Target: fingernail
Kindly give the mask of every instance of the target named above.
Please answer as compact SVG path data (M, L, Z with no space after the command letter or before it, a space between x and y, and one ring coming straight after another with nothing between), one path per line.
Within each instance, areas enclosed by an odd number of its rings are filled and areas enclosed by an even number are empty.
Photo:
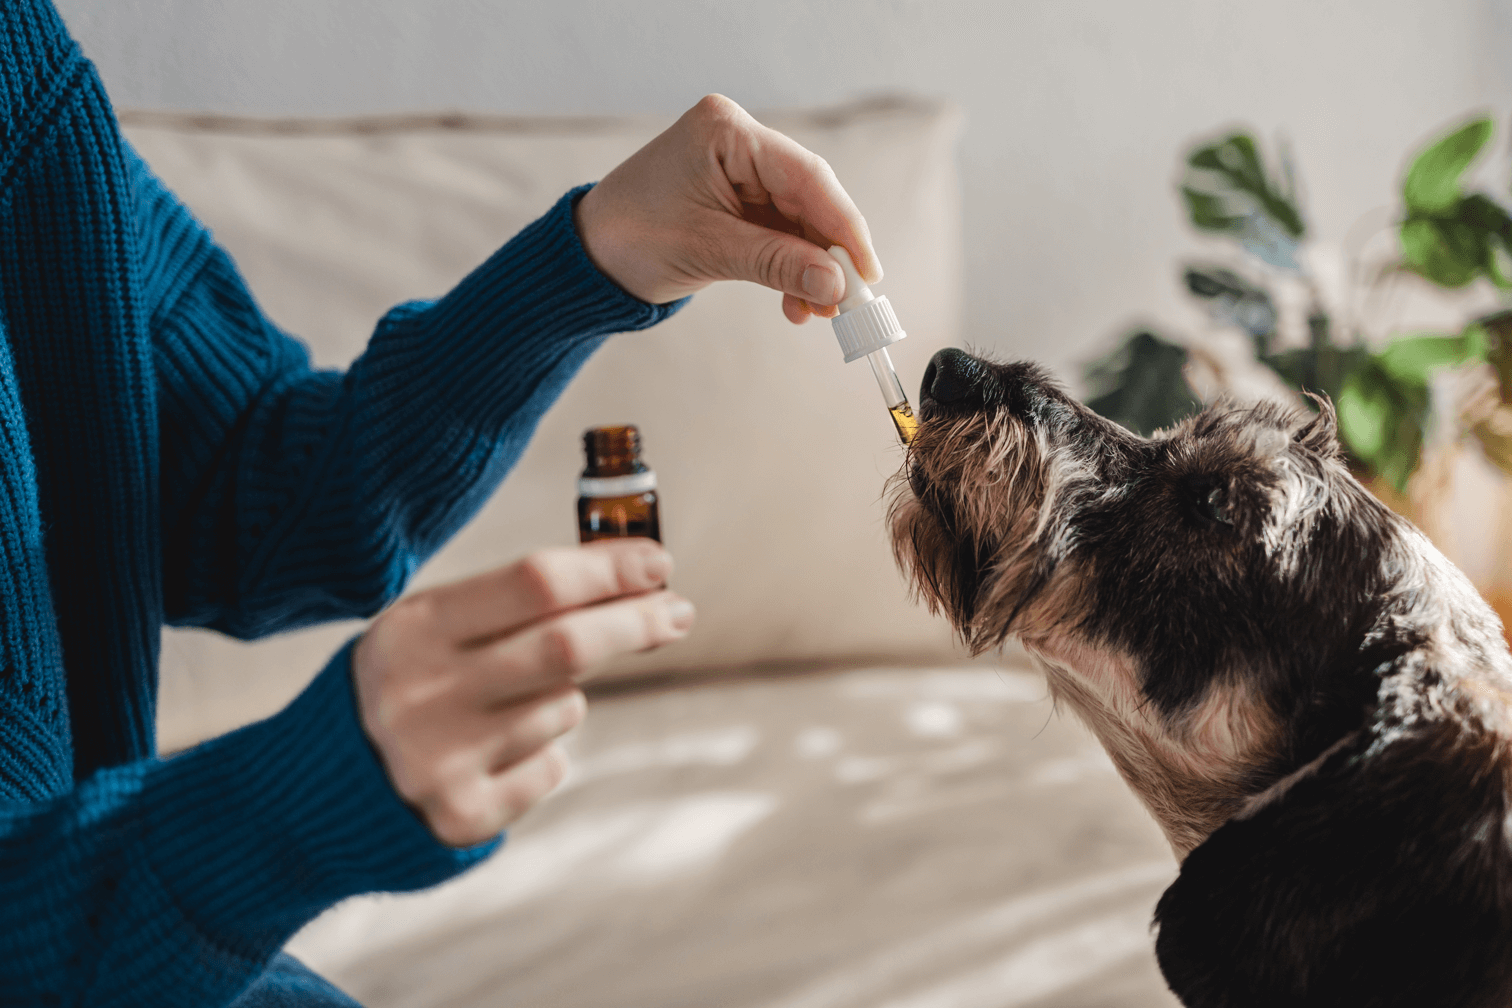
M675 598L668 603L667 611L670 623L676 629L682 631L688 630L694 622L695 608L692 603L685 599Z
M569 730L580 722L586 711L586 701L584 695L576 690L554 702L553 707L553 713L560 722L562 731Z
M843 292L843 280L838 274L838 269L833 270L822 266L812 265L805 269L803 276L803 289L809 299L824 305L832 305L841 300Z

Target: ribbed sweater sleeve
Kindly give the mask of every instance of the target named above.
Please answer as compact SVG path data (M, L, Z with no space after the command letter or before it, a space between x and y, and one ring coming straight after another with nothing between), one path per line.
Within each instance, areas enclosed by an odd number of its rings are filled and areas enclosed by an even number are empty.
M152 732L158 635L162 621L206 625L246 637L320 620L374 612L479 505L518 456L541 414L606 334L650 326L676 309L632 299L592 267L573 228L573 191L434 304L407 303L382 320L368 350L345 372L313 370L303 346L263 316L225 252L122 142L101 86L47 0L0 2L0 587L0 1005L214 1008L264 987L264 1004L319 982L289 963L258 978L288 936L321 910L354 893L424 888L457 874L493 848L454 851L439 844L397 797L359 722L345 650L279 715L165 759L155 757Z
M649 305L628 295L598 271L587 257L573 224L573 207L586 186L570 192L438 301L404 303L382 319L367 349L345 373L312 370L303 346L262 316L229 258L135 156L127 152L143 231L139 244L151 275L164 277L152 313L160 427L165 601L169 623L209 626L245 639L333 618L369 615L395 596L415 568L477 511L521 454L541 415L607 334L654 326L682 304Z
M354 893L416 889L438 883L488 855L496 842L463 851L444 848L397 798L358 722L349 669L347 648L280 714L175 755L100 771L65 795L32 804L0 803L0 864L26 866L24 871L0 871L0 930L6 955L0 956L0 1004L208 1008L229 1004L247 987L293 932L331 904Z

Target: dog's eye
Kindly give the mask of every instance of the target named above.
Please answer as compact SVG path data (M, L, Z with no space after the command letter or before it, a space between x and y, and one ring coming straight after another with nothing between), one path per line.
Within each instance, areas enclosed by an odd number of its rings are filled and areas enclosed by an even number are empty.
M1229 510L1227 494L1226 490L1221 487L1215 487L1207 492L1202 502L1202 508L1204 515L1214 521L1226 524L1232 524L1232 517Z

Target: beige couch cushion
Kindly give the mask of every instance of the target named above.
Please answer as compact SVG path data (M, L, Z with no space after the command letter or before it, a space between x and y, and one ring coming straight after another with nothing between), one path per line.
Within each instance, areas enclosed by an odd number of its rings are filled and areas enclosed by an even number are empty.
M567 784L521 821L498 856L459 878L423 894L362 896L337 906L294 937L290 951L375 1008L1175 1008L1154 962L1150 919L1158 895L1177 873L1168 845L1093 738L1070 717L1055 718L1042 676L1011 667L858 669L836 674L746 680L606 699L568 740L574 768Z
M595 356L549 415L515 471L480 516L418 574L417 585L446 581L504 563L542 545L575 543L574 493L583 428L610 423L637 423L662 484L664 537L680 563L673 584L700 607L698 632L684 643L618 664L614 675L869 659L924 662L959 659L946 626L911 603L892 564L883 528L882 486L902 455L866 364L844 365L827 323L793 327L781 317L777 293L732 282L709 289L671 321L650 332L617 337ZM666 125L660 120L513 120L470 117L424 117L327 123L258 121L125 112L126 133L147 160L232 252L272 319L307 341L318 365L342 366L361 350L376 318L396 301L438 295L571 186L601 176ZM957 193L952 162L958 117L946 107L893 101L824 112L762 117L828 159L867 217L888 277L876 290L889 296L910 337L892 350L901 375L912 390L932 352L956 341L960 277ZM202 632L170 631L165 641L160 729L164 747L176 747L269 713L285 703L358 625L347 623L245 645Z

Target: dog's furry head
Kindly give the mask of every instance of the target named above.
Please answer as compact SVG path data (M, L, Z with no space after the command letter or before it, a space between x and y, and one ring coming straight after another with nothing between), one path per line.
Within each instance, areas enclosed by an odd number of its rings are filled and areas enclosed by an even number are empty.
M1299 941L1329 941L1337 964L1398 929L1446 916L1501 927L1494 940L1512 943L1512 863L1508 847L1512 666L1494 612L1414 527L1385 508L1350 474L1340 455L1331 405L1310 416L1277 406L1214 406L1152 439L1135 435L1071 400L1034 365L996 363L952 350L935 355L921 391L920 427L895 486L891 515L895 553L932 609L943 611L975 652L1018 638L1046 669L1053 694L1086 719L1187 864L1160 908L1162 965L1188 1004L1312 1003L1372 1003L1334 983L1364 967L1326 969L1302 954L1275 960ZM1496 878L1472 898L1420 892L1406 903L1374 902L1389 875L1418 870L1432 851L1430 890L1449 865L1494 864ZM1377 923L1335 906L1323 934L1253 918L1261 903L1288 915L1300 908L1274 904L1293 897L1376 906ZM1442 1000L1442 990L1418 1004L1512 1004L1512 955L1501 955L1462 985L1466 1000ZM1237 881L1230 855L1247 857L1261 893ZM1225 981L1246 958L1266 980ZM1224 966L1214 975L1189 951L1199 944ZM1237 914L1231 935L1213 926L1209 913ZM1491 969L1502 994L1474 1001ZM1204 871L1227 875L1221 901ZM1199 992L1244 988L1256 994L1226 998ZM1345 849L1356 841L1375 845L1374 855ZM1408 809L1414 797L1430 796L1432 808ZM1352 809L1347 824L1323 805ZM1323 869L1325 855L1350 862Z

